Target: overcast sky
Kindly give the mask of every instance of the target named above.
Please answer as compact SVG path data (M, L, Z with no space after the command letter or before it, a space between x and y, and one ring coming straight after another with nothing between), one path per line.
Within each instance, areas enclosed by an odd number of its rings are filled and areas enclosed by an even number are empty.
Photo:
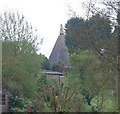
M69 18L69 10L68 6L71 6L72 10L77 12L77 15L82 16L85 14L83 7L82 9L82 4L84 0L0 0L0 11L1 13L7 10L14 10L19 12L24 15L27 19L33 26L35 28L37 28L39 37L39 39L40 41L40 38L44 38L43 44L40 48L40 52L46 56L47 57L49 57L50 54L58 36L59 35L60 25L61 24L65 25L65 24Z

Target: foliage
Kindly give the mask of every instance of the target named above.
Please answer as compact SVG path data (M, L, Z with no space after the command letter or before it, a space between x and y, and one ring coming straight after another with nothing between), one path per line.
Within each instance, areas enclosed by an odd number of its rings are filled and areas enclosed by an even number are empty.
M112 37L113 39L111 40L110 38L106 43L105 41L104 46L108 46L109 43L109 46L109 47L106 52L108 52L104 54L106 55L102 55L103 58L107 60L107 61L105 65L107 64L108 65L111 63L114 68L111 69L111 72L115 72L110 76L114 76L112 77L116 78L117 84L115 81L116 85L116 86L118 89L120 85L119 72L119 66L120 66L119 62L118 62L116 67L116 60L117 56L119 59L119 44L116 42L119 42L119 26L120 18L118 17L120 17L119 13L120 15L120 9L119 5L120 7L119 1L105 0L104 1L100 1L99 4L100 4L99 7L100 5L99 9L98 6L96 8L96 3L94 4L93 2L89 1L87 9L88 11L89 9L87 17L89 17L89 13L95 14L96 13L102 16L104 15L104 16L108 18L113 22L111 23L112 27L116 30L113 31ZM118 112L120 112L118 106L116 106L116 100L115 101L115 105L114 102L112 102L112 99L114 99L115 96L113 96L111 100L109 101L108 99L107 103L109 103L109 107L107 104L104 105L105 109L101 110L98 111L104 111L102 110L106 111L106 110L111 112L112 111L117 111L117 109L113 106L115 106L118 108ZM117 94L119 95L120 92L119 89L118 90ZM118 96L118 102L120 101ZM118 68L118 73L116 72L117 70ZM111 105L111 104L113 104L112 108ZM109 70L110 70L108 66L107 66ZM102 97L98 98L98 99L102 99L100 98ZM113 45L110 46L110 44L111 44ZM103 7L101 7L102 4ZM95 23L96 25L98 24L96 23ZM109 28L106 29L109 30ZM94 34L93 32L95 31L91 32ZM108 95L109 94L105 95L108 96ZM118 38L117 40L115 39ZM94 44L94 39L93 42ZM116 77L117 75L117 79ZM111 84L113 84L112 82ZM105 23L104 24L105 26ZM104 37L105 39L105 36ZM106 73L107 75L107 72ZM114 107L114 110L113 108Z
M41 65L42 69L46 70L50 70L50 64L48 59L46 59L48 58L43 55L41 55L41 60L42 58L41 63Z
M27 110L27 106L28 106L32 107L33 105L30 99L25 99L17 96L13 97L14 96L10 96L9 101L9 108L10 112L26 112ZM31 109L31 111L32 111L32 110Z
M117 106L118 108L117 104L118 106L117 101L117 99L111 95L110 94L108 98L107 96L107 95L103 97L105 98L98 96L96 96L92 99L91 104L92 105L89 105L85 104L87 103L83 104L82 112L117 112L118 111Z
M91 105L92 98L93 100L95 96L106 97L104 96L109 97L108 94L111 90L115 92L116 92L115 90L116 84L115 80L116 78L112 76L114 75L115 77L116 73L116 72L114 68L111 63L109 65L107 61L102 58L97 57L93 52L89 50L83 51L78 50L78 51L72 54L71 55L70 60L71 58L71 67L72 65L71 71L68 72L67 78L67 82L69 86L70 86L73 91L75 87L76 89L77 87L80 91L80 93L84 96L84 100L85 98L87 102L85 105L86 108L86 105ZM88 109L83 109L86 110L90 110L90 106L88 106ZM106 93L106 94L103 93L107 92ZM101 60L102 59L102 62ZM99 106L98 107L99 109Z
M49 112L47 111L54 112L75 112L77 111L77 107L75 106L79 106L80 102L81 104L82 98L81 96L78 91L77 93L77 90L75 91L70 91L72 90L68 87L62 85L58 86L55 86L55 84L50 85L49 83L43 86L45 87L41 89L44 90L37 95L38 96L38 100L40 101L38 106L40 106L41 112ZM38 102L37 103L38 105Z
M95 111L112 110L112 108L108 107L107 105L105 109L99 105L95 106L92 106L92 100L95 99L95 96L103 98L108 97L110 92L113 91L113 93L116 93L116 81L117 71L115 63L116 59L117 52L117 48L116 29L112 34L111 29L111 22L109 18L105 16L98 13L93 15L87 20L82 19L78 17L72 18L67 21L66 28L66 44L68 48L70 55L70 62L71 68L72 69L67 72L66 80L67 78L67 83L71 88L73 90L76 88L78 88L86 101L86 103L83 103L83 107L82 111L84 112L89 111L87 112ZM103 103L102 105L106 103L103 99L99 101ZM115 96L112 96L111 99L115 99ZM104 51L103 53L101 50L102 48ZM114 103L117 104L116 100Z
M2 56L3 56L2 64L3 70L2 69L3 80L2 85L3 83L3 88L5 88L9 90L13 95L31 95L34 90L35 92L36 86L36 82L38 78L38 75L40 71L41 67L40 63L41 63L39 55L38 56L35 52L34 54L28 53L23 54L21 53L16 53L18 54L14 55L14 51L15 50L14 45L15 42L14 42L7 41L3 42L3 52Z
M85 20L82 18L77 17L69 19L67 22L65 28L66 26L66 34L65 38L66 44L70 53L72 53L77 50L79 49L84 50L88 49L87 50L91 49L97 51L94 49L100 50L102 48L108 49L111 47L106 46L104 42L108 42L112 40L113 41L116 40L114 37L114 40L112 38L111 35L112 37L111 29L112 31L111 21L107 17L99 15L100 14L94 14L96 15L92 15L92 16L89 20ZM97 24L94 24L95 23Z
M42 73L42 70L50 70L50 65L47 59L44 55L37 54L37 35L33 33L35 32L31 25L26 22L24 16L17 13L7 12L0 16L0 25L1 23L0 32L0 36L3 40L2 65L2 74L3 78L2 80L3 88L6 88L13 95L10 99L10 111L15 112L25 112L28 105L31 107L31 111L48 112L85 112L113 112L117 111L116 86L116 75L117 77L115 61L116 60L117 48L116 44L117 40L117 28L116 26L115 31L111 32L111 23L108 17L98 14L93 15L87 20L78 17L72 18L67 21L66 28L66 36L65 38L67 47L68 47L70 55L70 69L66 72L64 85L59 85L56 81L51 79ZM62 72L64 67L64 63L59 62L52 65L52 70ZM104 48L104 52L100 50Z
M96 110L96 111L101 112L117 112L118 108L117 110L117 99L111 95L110 94L108 98L107 95L105 96L104 97L104 98L99 96L97 96L94 98L93 99L91 103L92 109L94 109L94 111L96 107ZM106 96L107 98L105 98Z
M37 89L38 87L37 91L42 91L42 89L47 83L47 76L44 74L42 74L39 78L37 82Z
M35 49L37 45L38 41L37 43L37 36L36 31L37 30L33 29L32 25L27 22L24 16L17 12L7 11L9 12L5 11L3 15L2 13L0 16L0 26L1 24L0 31L0 38L1 36L2 40L15 41L19 42L19 45L17 45L17 49L22 51L23 48L24 49L25 49L25 48L30 50L32 44L32 47L35 47L31 49ZM29 46L30 44L30 48ZM22 47L22 49L20 48ZM30 43L27 43L28 42ZM24 50L25 51L27 50Z
M52 67L51 70L61 72L63 72L64 68L64 63L60 62L58 62L54 63L51 67Z
M21 96L32 96L33 92L37 91L36 90L36 83L40 74L43 61L46 61L44 56L40 54L39 56L37 53L37 47L38 45L37 40L37 36L32 26L25 20L24 16L19 14L19 13L10 12L6 12L2 15L0 15L0 20L1 18L0 24L1 22L0 31L0 36L2 39L2 45L3 43L2 50L2 74L3 78L2 80L3 88L5 88L14 96L18 95Z
M87 45L86 39L85 38L86 28L86 24L84 19L76 17L77 18L72 18L69 20L67 22L65 27L67 28L65 29L66 31L65 41L68 48L70 52L74 52L75 50L80 48L84 49ZM86 43L86 45L83 44ZM83 43L80 43L81 42Z
M87 20L90 31L91 35L92 33L92 38L97 39L99 41L100 40L104 40L112 38L111 37L111 24L110 26L111 22L112 21L108 20L110 19L104 16L100 16L99 14L97 14L93 15L89 20ZM94 24L95 23L97 24Z

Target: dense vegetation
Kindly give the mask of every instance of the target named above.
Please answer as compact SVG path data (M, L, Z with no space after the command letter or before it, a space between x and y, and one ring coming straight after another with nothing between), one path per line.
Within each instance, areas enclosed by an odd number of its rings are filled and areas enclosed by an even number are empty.
M114 36L116 35L115 30L112 33L112 29L111 22L107 17L99 15L100 14L95 14L87 20L85 20L82 18L77 17L73 17L69 19L66 25L66 44L69 50L70 58L71 69L68 73L66 77L68 83L68 87L69 85L73 91L77 87L80 93L86 101L87 102L82 104L81 109L83 111L95 111L102 112L111 111L115 112L118 110L117 105L117 75L116 59L117 51L117 38Z
M0 15L0 26L1 24L0 32L0 36L2 39L2 78L2 87L10 92L11 94L9 101L10 111L15 112L24 112L29 111L34 112L38 111L43 112L114 112L118 111L117 92L117 71L116 66L117 44L117 31L118 27L115 25L114 31L112 30L113 26L112 22L107 16L97 13L93 15L88 19L84 19L76 16L69 19L66 24L65 28L66 32L65 39L69 52L70 64L69 69L65 70L60 62L54 64L51 68L49 63L47 59L44 55L37 54L38 38L36 32L30 24L26 21L24 16L17 13L11 12L6 12L2 15ZM49 78L44 74L43 75L43 70L47 70L50 69L56 71L64 71L65 76L65 80L64 84L59 85L56 81Z
M10 92L11 95L10 104L14 104L14 106L12 105L10 105L10 110L13 111L17 111L17 110L21 111L26 110L24 106L25 104L26 106L27 101L31 101L34 97L34 94L37 93L37 83L39 79L42 72L42 69L48 69L49 66L48 61L46 57L40 54L37 54L38 36L37 38L36 32L29 23L25 20L24 16L17 13L11 12L6 12L0 17L1 19L0 23L1 25L0 31L1 30L0 36L2 39L2 86L3 90L5 89ZM19 107L20 103L22 106ZM13 103L16 101L18 103ZM18 100L21 99L23 100ZM22 101L22 105L21 103Z

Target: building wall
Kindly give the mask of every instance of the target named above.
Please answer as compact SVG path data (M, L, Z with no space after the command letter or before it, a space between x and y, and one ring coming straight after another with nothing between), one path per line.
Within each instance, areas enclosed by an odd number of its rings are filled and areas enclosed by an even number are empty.
M47 77L51 77L50 78L55 80L60 84L62 84L63 83L64 85L64 76L54 75L47 75Z
M9 98L8 95L5 95L5 105L2 105L2 112L8 112L9 110L8 109L9 107L8 102Z

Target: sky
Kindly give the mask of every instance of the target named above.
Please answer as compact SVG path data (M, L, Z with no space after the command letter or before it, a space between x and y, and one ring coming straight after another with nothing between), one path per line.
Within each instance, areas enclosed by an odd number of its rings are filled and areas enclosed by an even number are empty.
M64 27L71 15L70 14L68 5L69 6L71 7L69 8L76 12L76 14L82 17L84 16L85 10L84 8L83 10L82 4L84 0L0 0L0 13L2 13L5 11L14 10L12 11L17 11L25 16L29 23L31 23L34 28L38 30L38 40L39 42L42 37L44 39L43 42L42 46L39 46L39 53L40 53L44 54L48 59L50 55L53 47L58 37L60 29L60 24L64 25L62 26Z

